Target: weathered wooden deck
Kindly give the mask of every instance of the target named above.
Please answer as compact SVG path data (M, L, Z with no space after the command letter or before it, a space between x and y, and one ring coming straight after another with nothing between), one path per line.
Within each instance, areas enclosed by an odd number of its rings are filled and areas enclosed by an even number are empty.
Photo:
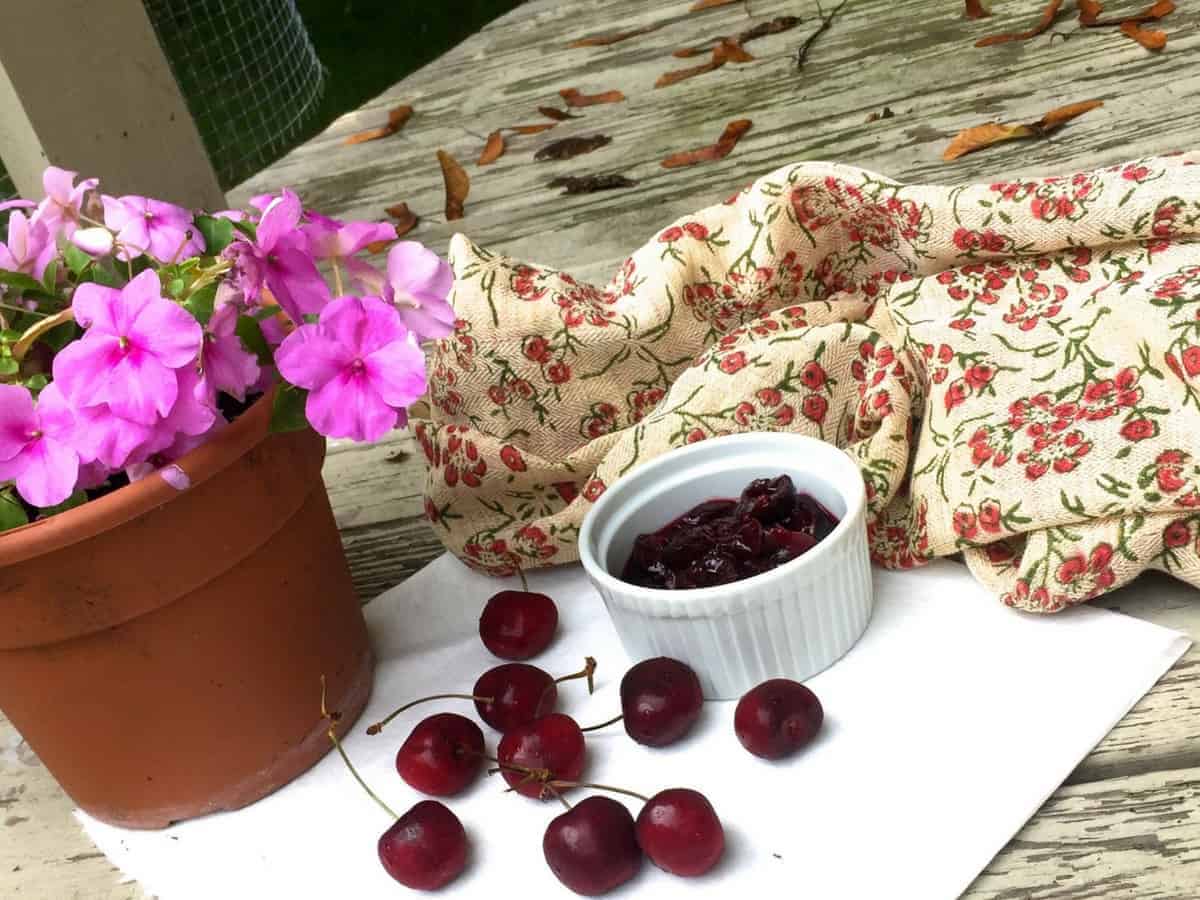
M533 0L333 126L234 192L235 201L286 184L296 188L308 204L334 215L375 219L388 204L406 201L424 220L412 236L441 251L455 229L494 248L599 280L664 222L730 194L732 188L789 161L827 158L870 168L902 180L950 183L1023 175L1062 173L1200 144L1200 124L1191 109L1200 90L1200 7L1187 3L1163 23L1171 43L1157 56L1112 31L1078 32L1070 11L1053 28L1071 36L976 49L973 40L991 32L1025 30L1037 17L1041 0L994 0L990 20L966 21L959 0L851 0L797 72L792 54L818 22L810 0L759 0L686 16L689 0ZM966 896L972 898L1189 898L1200 896L1200 651L1193 649L1108 736L984 872ZM73 823L70 803L6 723L0 719L0 897L129 899L144 896L135 885L125 885ZM376 447L332 446L325 474L359 589L365 599L401 580L441 551L420 513L420 466L409 436L401 434ZM984 121L1030 121L1059 104L1095 98L1106 105L1042 141L1014 143L946 165L940 152L954 132ZM652 87L659 74L703 60L675 60L670 52L784 13L805 17L799 28L748 45L755 58L659 91ZM472 165L493 128L542 120L535 107L560 104L558 90L623 90L625 103L592 107L543 135L510 139L508 153L487 169ZM1119 592L1102 604L1200 637L1200 597L1181 585L1156 577L1138 602ZM669 153L712 143L730 118L752 118L754 127L727 159L688 169L665 171L658 162ZM455 153L473 177L466 219L446 224L437 148ZM544 184L556 175L619 171L640 182L634 189L565 198ZM611 145L571 162L534 163L532 153L554 138L600 133L613 137ZM412 103L417 113L397 137L344 147L346 135L381 123L398 103ZM567 49L568 41L597 32L631 29L666 19L666 27L608 48ZM1147 2L1110 0L1108 12L1137 11ZM894 117L866 122L886 105Z

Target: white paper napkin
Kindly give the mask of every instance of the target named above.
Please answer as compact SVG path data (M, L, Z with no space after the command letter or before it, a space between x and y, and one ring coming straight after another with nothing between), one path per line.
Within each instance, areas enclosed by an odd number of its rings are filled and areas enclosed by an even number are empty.
M693 787L708 795L726 827L727 855L717 870L699 881L674 878L650 865L613 896L666 898L732 897L774 887L774 896L935 900L957 897L1079 762L1190 645L1187 636L1128 617L1086 607L1043 618L1009 610L983 591L959 564L940 562L910 573L875 572L876 612L866 634L845 658L808 682L824 703L826 721L818 741L788 762L769 764L746 754L732 732L733 703L708 703L697 730L678 746L655 751L632 743L619 725L589 735L587 778L649 794L674 785ZM390 823L332 754L299 780L248 809L190 821L158 833L115 829L78 814L88 833L113 862L163 900L231 898L394 898L404 893L376 861L376 839ZM375 694L345 747L371 785L400 813L422 798L396 775L394 753L416 721L441 709L475 715L468 701L436 702L411 710L376 737L363 729L402 702L431 693L470 689L477 675L496 663L478 640L476 620L483 602L499 585L445 556L369 605L367 614L379 660ZM504 792L499 776L483 776L465 795L447 801L468 828L473 855L467 872L441 893L449 897L570 896L544 863L540 842L546 825L562 808ZM560 686L560 708L587 726L619 714L618 683L628 663L600 601L577 566L531 576L532 586L553 596L560 607L560 636L536 663L556 675L578 670L586 653L599 659L597 692L589 697L581 681ZM490 752L498 736L485 727Z

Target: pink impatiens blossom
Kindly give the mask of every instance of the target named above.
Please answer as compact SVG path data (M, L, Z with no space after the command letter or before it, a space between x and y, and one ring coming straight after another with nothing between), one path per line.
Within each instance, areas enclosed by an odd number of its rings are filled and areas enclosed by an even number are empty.
M145 253L161 263L171 263L202 254L204 250L203 238L193 224L192 214L183 207L146 197L130 195L119 198L103 195L104 224L116 234L116 240L119 245L118 257L125 261Z
M302 323L304 315L319 313L330 298L328 286L318 270L307 247L307 238L298 227L302 212L299 199L292 191L284 191L282 195L273 199L264 211L258 225L254 242L241 238L234 240L224 252L234 263L234 280L246 303L257 304L263 284L269 289L288 316L297 324Z
M60 234L69 239L80 225L83 203L87 192L97 187L99 179L93 178L84 179L77 186L74 181L78 174L50 165L43 173L43 186L46 196L38 205L35 218L46 226L51 235Z
M139 449L152 441L156 430L153 425L134 422L115 415L105 403L94 406L74 409L76 429L72 439L72 444L85 465L110 471L121 469L135 459Z
M306 417L318 432L331 437L348 437L358 441L374 441L407 420L405 408L418 399L425 389L425 367L423 354L393 306L377 298L342 297L326 305L317 324L304 324L286 338L274 356L280 373L289 382L310 391L306 405Z
M86 329L84 336L61 350L53 362L54 378L73 407L83 408L106 404L117 417L150 426L171 411L179 392L176 371L197 358L203 336L201 326L184 309L162 297L158 273L147 269L118 291L91 282L78 286L72 303L77 323Z
M259 367L256 357L245 350L236 332L236 327L239 313L235 305L225 305L215 311L206 326L200 356L200 369L205 387L210 396L221 391L244 402L247 388L255 384L259 377Z
M406 326L422 338L443 338L454 332L455 314L447 299L453 284L453 275L448 263L416 241L401 241L389 251L387 265L387 281L382 296L397 307Z
M36 507L51 507L66 500L75 489L79 471L79 457L68 441L74 431L74 419L68 406L53 383L43 389L35 407L32 395L24 386L0 385L0 480L14 480L19 495Z
M0 202L0 212L13 209L27 209L35 207L38 204L22 199L14 199Z
M309 251L315 259L328 260L345 268L351 282L362 287L371 293L379 293L383 285L383 276L376 268L356 255L373 243L393 241L396 237L395 227L386 223L357 222L343 223L309 212L310 223L301 227L308 240Z
M50 261L55 257L57 250L53 237L42 222L27 219L21 211L13 211L9 218L7 243L0 243L0 269L23 273L40 281Z
M106 256L111 253L115 245L115 238L112 232L102 227L78 228L69 239L75 246L89 254L96 257Z

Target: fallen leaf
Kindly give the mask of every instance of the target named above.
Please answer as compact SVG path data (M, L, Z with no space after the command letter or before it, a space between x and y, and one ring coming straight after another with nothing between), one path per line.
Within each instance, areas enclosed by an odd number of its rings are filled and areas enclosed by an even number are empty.
M799 24L802 20L795 16L781 16L768 21L762 22L740 33L735 39L737 44L742 45L765 36L779 33L789 30ZM691 58L712 52L721 41L729 39L721 37L702 45L684 48L674 51L673 56L680 58Z
M1063 0L1049 0L1036 25L1031 29L1025 32L1000 34L983 38L976 42L975 47L985 47L1015 41L1027 40L1042 34L1050 27L1061 8Z
M720 58L723 62L742 63L754 61L755 57L746 51L739 42L725 37L714 50L714 58Z
M398 238L414 230L419 222L419 217L409 209L407 203L398 203L385 209L386 213L396 221L395 226Z
M1159 30L1146 29L1134 21L1125 21L1120 28L1121 33L1134 40L1147 50L1162 50L1167 42L1167 34Z
M1176 10L1174 0L1159 0L1141 13L1135 15L1100 20L1099 15L1103 8L1101 4L1092 0L1077 0L1080 10L1080 24L1089 27L1119 27L1129 23L1138 24L1160 20Z
M737 119L727 124L716 144L690 151L686 151L674 154L663 160L661 164L663 168L673 168L693 165L703 162L724 158L732 151L740 139L753 126L750 119Z
M659 23L624 32L620 32L601 35L591 35L571 42L567 47L576 48L595 46L608 46L638 36L655 31L662 27L664 23Z
M602 134L591 136L581 136L565 138L551 143L537 151L534 155L535 161L566 160L585 153L592 152L610 143L613 138Z
M387 125L365 130L348 136L344 141L344 145L353 145L389 136L399 131L411 117L414 111L413 107L409 105L401 105L389 111Z
M437 155L442 171L445 189L445 216L448 221L460 219L465 215L464 204L469 193L470 183L469 176L458 161L446 151L439 149Z
M555 127L557 122L551 122L549 123L541 123L524 125L512 126L506 129L518 134L529 135L540 133Z
M488 137L484 148L480 156L477 161L477 165L482 166L489 165L496 161L505 151L505 143L503 135L501 131L497 130L490 133Z
M656 89L673 85L701 74L713 71L723 66L725 61L715 58L716 50L714 50L714 58L705 63L687 68L668 71L659 76L654 85Z
M982 0L966 0L965 7L965 17L969 19L981 19L991 16L990 12L983 6Z
M673 52L673 56L679 58L690 58L711 53L713 45L682 48Z
M582 118L581 116L572 114L567 111L553 107L545 106L540 106L537 108L539 113L557 122L572 119Z
M549 187L564 187L563 195L584 194L607 190L625 188L634 186L638 183L620 174L605 174L603 175L571 176L559 176L547 183Z
M1103 5L1095 0L1077 0L1077 7L1079 11L1079 21L1081 25L1088 26L1093 26L1099 21L1099 17L1103 9Z
M696 12L742 2L744 0L696 0L690 8L688 12Z
M988 123L966 129L954 137L943 153L943 160L952 161L972 152L1005 141L1029 137L1042 137L1075 118L1103 105L1103 101L1091 100L1068 105L1051 110L1035 122L1026 124L1008 124Z
M576 108L585 107L602 104L622 102L626 99L625 95L618 90L612 90L592 95L585 95L574 88L561 89L559 93L569 107Z

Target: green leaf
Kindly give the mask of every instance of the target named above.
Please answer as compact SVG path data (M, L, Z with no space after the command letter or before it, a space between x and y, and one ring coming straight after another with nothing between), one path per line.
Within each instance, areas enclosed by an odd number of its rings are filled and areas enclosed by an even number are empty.
M60 265L58 259L51 259L43 273L42 284L46 293L51 294L56 294L58 273Z
M216 256L222 252L233 239L234 229L234 223L229 219L206 216L197 216L194 223L205 240L206 254L210 256Z
M87 494L82 490L76 490L64 501L54 506L41 509L38 518L43 519L57 514L81 505L87 501Z
M207 325L213 313L217 287L215 282L202 288L190 295L183 305L201 325Z
M81 276L93 261L91 257L73 244L67 243L64 253L64 258L70 272L76 276Z
M236 333L248 351L256 355L261 365L271 365L273 361L270 348L258 322L251 316L239 316L236 326Z
M28 523L28 517L23 506L10 489L0 491L0 531L16 528Z
M49 383L49 377L43 373L38 373L24 380L24 384L32 393L37 394Z
M19 369L19 363L10 357L0 357L0 376L9 376L15 374Z
M1129 455L1133 447L1128 445L1119 450L1115 455L1115 459L1123 459Z
M24 292L31 292L39 294L45 294L46 290L38 281L29 276L22 273L0 269L0 283Z
M167 293L173 298L178 299L182 294L185 287L185 281L181 278L175 278L168 283L166 287Z
M248 237L252 240L256 240L257 236L256 224L246 221L238 221L226 220L231 222L231 226Z
M119 288L123 286L125 282L120 275L108 268L100 265L96 265L90 270L91 280L104 286L112 288Z
M277 392L274 399L270 428L271 432L287 432L300 430L308 427L308 422L305 415L305 407L308 391L289 385L283 385Z
M39 340L47 345L56 352L61 350L77 336L77 325L73 322L65 322L53 328L40 336Z

